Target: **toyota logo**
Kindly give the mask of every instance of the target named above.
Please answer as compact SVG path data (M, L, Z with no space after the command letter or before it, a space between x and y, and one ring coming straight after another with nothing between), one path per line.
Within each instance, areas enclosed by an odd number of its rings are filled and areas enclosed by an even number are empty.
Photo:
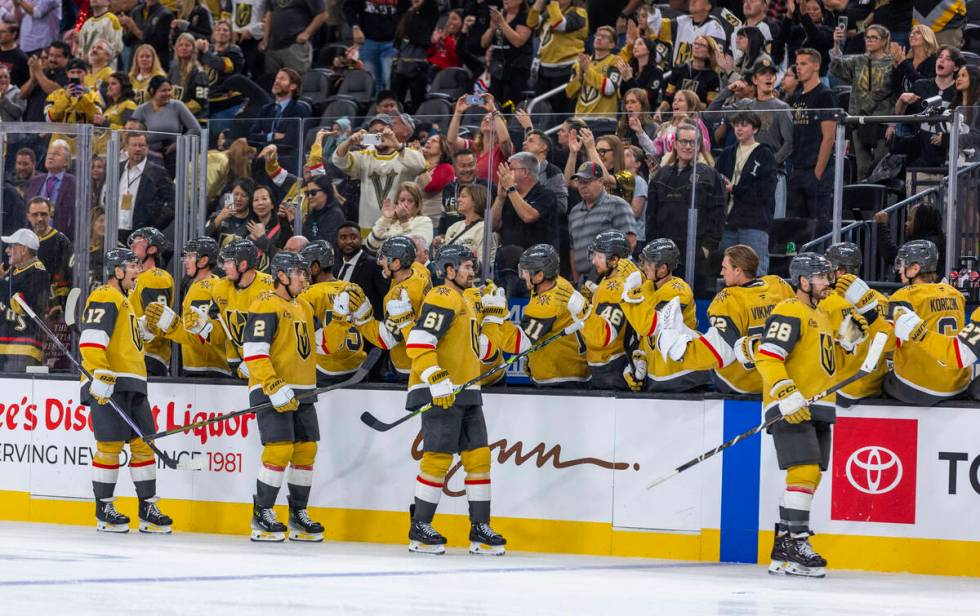
M853 487L863 493L874 495L887 493L897 487L903 476L903 467L901 461L897 455L889 449L879 446L867 446L854 451L847 460L845 472L848 480ZM894 477L887 483L883 482L886 471L894 467Z

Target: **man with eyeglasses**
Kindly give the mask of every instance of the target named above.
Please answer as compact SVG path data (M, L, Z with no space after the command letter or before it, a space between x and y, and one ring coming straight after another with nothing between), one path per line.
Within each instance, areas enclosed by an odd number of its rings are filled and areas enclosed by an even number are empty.
M840 45L845 36L844 28L837 28L834 33L835 45L830 48L830 72L845 83L852 85L849 101L848 114L854 116L890 115L896 97L892 87L892 59L888 52L890 44L890 32L880 25L873 25L866 28L864 37L866 54L842 56ZM876 162L886 154L885 128L883 124L859 125L852 134L852 143L855 151L857 166L857 179L864 179L873 168Z
M520 152L510 157L507 163L500 163L498 191L491 209L492 228L501 235L501 246L516 245L525 249L537 244L547 244L557 247L558 233L557 202L554 194L538 182L539 163L535 156L527 152Z
M333 194L333 181L329 175L319 175L306 185L305 192L310 208L303 226L303 233L310 241L325 240L331 244L335 250L338 250L337 241L337 232L345 220L345 216L339 204Z

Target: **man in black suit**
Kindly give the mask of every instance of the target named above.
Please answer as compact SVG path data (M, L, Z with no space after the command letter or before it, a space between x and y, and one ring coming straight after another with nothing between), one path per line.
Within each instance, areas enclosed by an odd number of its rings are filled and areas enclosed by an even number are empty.
M359 285L371 303L375 316L379 320L384 319L384 310L383 299L389 288L389 282L384 277L376 260L369 255L363 250L359 224L352 221L346 221L339 228L337 232L337 244L341 258L334 263L334 274L338 280L351 282Z
M312 111L307 103L299 99L302 88L302 77L292 68L282 68L277 72L271 89L276 100L262 108L259 119L254 123L249 139L250 144L260 149L271 144L276 145L280 164L288 172L301 175L302 171L299 167L300 154L299 149L301 131L303 130L303 120L311 117Z
M118 227L119 241L125 243L131 231L144 227L152 227L163 230L169 227L174 217L174 184L163 167L147 160L148 146L146 133L130 132L126 143L127 161L121 165L119 179L119 194Z

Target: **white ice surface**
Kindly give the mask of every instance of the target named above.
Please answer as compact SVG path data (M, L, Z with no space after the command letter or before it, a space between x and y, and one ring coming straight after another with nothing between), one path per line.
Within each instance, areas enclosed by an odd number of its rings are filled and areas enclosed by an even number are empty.
M760 566L510 552L505 557L476 557L455 548L443 556L409 554L405 546L350 543L298 544L253 544L245 537L181 533L167 536L101 534L93 528L0 522L0 615L160 614L261 614L265 616L309 614L396 614L537 615L550 614L791 615L818 614L833 615L980 614L980 579L834 571L824 580L772 577Z

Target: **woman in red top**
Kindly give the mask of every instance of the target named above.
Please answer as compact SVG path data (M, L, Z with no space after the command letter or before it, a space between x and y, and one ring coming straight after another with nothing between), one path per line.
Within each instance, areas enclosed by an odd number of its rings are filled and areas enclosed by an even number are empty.
M505 120L496 107L493 96L487 92L481 95L484 102L482 106L487 112L481 120L479 132L473 140L458 137L463 112L476 107L467 103L468 94L458 98L445 139L451 144L456 152L467 149L473 151L477 158L477 176L482 179L492 178L493 185L498 183L498 165L508 159L514 149ZM492 152L490 146L492 133L493 145Z
M457 39L462 27L462 17L460 11L450 11L443 26L436 28L433 32L431 42L427 55L428 62L439 70L463 66L456 53Z
M444 211L442 199L442 190L455 179L454 169L452 163L452 152L447 141L438 135L432 135L425 143L422 152L427 164L427 170L416 178L417 185L421 188L423 196L421 214L430 217L433 222L433 228L437 228Z

